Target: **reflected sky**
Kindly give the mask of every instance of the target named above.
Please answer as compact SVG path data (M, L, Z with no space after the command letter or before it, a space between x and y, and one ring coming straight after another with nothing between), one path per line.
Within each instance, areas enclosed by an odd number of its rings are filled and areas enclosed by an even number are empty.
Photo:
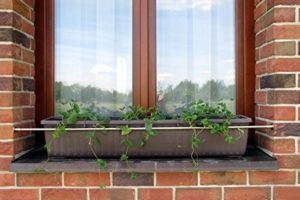
M132 90L132 0L56 0L56 81L62 81L66 84L78 83L85 86L90 85L104 89L127 93ZM177 84L182 80L188 79L201 85L211 79L224 80L225 84L233 84L235 71L234 26L234 0L157 0L157 61L159 88Z

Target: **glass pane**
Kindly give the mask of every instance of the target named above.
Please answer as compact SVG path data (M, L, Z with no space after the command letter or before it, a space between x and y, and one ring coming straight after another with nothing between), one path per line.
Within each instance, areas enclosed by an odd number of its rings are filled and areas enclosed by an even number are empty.
M179 1L169 0L157 0L157 83L158 106L165 112L170 113L178 112L178 108L200 99L213 104L221 101L226 103L231 110L235 112L235 0L183 0Z
M132 103L132 0L92 0L56 0L55 43L55 65L56 112L64 108L62 102L75 100L84 105L90 105L103 114L112 116L119 115L119 109Z

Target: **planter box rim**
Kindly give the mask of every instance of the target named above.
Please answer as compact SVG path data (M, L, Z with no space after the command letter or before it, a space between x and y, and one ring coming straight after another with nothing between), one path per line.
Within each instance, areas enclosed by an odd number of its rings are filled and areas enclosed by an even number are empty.
M112 120L106 125L139 125L144 124L144 120L125 120L119 119L121 120ZM176 124L177 126L181 125L185 125L186 127L187 123L185 121L178 119L167 119L165 120L159 120L154 122L154 125L163 125L172 124L172 125ZM243 115L235 115L233 119L231 120L231 124L248 124L252 122L252 119ZM55 125L59 123L63 117L59 116L52 116L40 121L42 125ZM80 120L75 124L72 125L89 125L97 123L95 121L87 120ZM218 123L222 122L225 119L220 119L212 118L211 121Z

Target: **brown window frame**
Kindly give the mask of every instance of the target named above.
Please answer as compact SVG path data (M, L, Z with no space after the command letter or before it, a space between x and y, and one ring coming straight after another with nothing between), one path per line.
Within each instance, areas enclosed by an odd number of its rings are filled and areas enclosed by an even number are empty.
M152 107L156 105L156 0L133 0L133 94L133 104L148 107ZM55 66L54 65L54 27L55 29L54 18L55 9L54 4L55 0L38 0L36 3L36 20L35 24L36 28L36 78L36 122L38 125L41 119L54 115L54 102L55 98L54 83ZM255 116L254 115L255 70L254 72L255 62L254 25L254 0L236 0L236 97L237 101L236 106L237 114L242 114L251 117Z

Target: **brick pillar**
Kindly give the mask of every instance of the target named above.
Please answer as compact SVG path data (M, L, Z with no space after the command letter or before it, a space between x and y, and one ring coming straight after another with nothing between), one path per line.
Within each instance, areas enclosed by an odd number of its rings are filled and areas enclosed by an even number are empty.
M298 147L300 132L299 116L300 92L299 76L300 72L300 56L299 45L300 33L299 10L299 0L256 0L255 16L256 50L256 92L255 96L256 110L256 124L275 124L275 129L271 131L267 130L258 130L256 133L258 145L277 157L281 168L285 168L296 169L300 167L300 147Z
M29 132L13 132L13 127L32 127L34 124L34 109L35 99L34 90L35 86L34 79L34 65L35 61L34 50L35 46L34 39L34 0L0 0L0 171L8 171L10 161L26 152L34 147L34 135ZM8 176L14 176L14 174L6 174L0 173L0 180L4 180L0 184L13 184L14 179ZM8 181L2 177L7 176Z

